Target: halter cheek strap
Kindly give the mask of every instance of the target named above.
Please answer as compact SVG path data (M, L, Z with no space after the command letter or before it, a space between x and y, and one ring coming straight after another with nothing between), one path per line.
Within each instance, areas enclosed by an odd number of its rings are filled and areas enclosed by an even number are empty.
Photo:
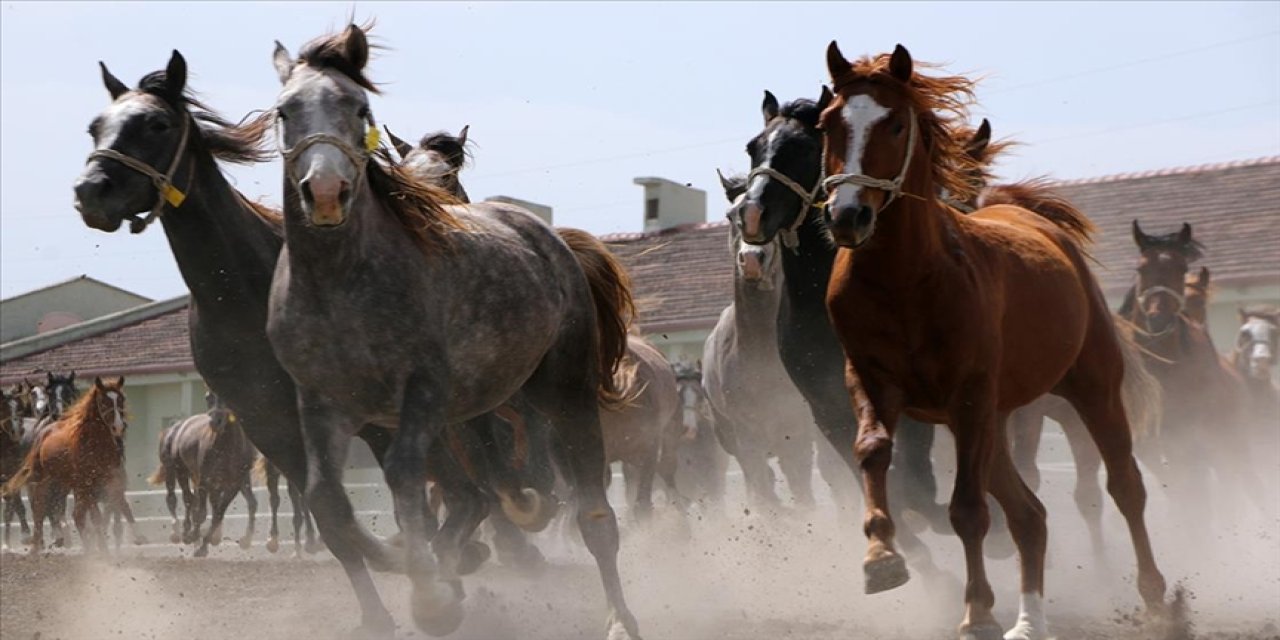
M1164 294L1169 296L1177 303L1177 307L1174 311L1175 315L1180 315L1185 307L1185 292L1161 285L1156 285L1140 291L1136 298L1138 311L1141 315L1144 323L1143 332L1148 338L1160 338L1176 330L1178 323L1174 322L1168 327L1158 332L1151 332L1150 327L1150 318L1145 309L1147 300L1156 295Z
M827 177L821 183L828 193L830 198L834 196L838 187L845 184L849 184L882 190L888 193L888 197L881 205L877 213L884 210L891 203L904 193L902 189L905 180L912 160L918 135L918 126L913 108L908 110L909 130L906 154L899 174L891 180L877 178L864 174L838 174Z
M157 191L157 198L155 204L145 218L132 218L130 229L133 234L140 233L157 217L162 213L163 207L167 204L175 209L181 206L186 197L185 193L173 185L172 179L184 156L189 137L190 123L191 117L184 113L182 120L183 124L180 139L169 167L165 173L161 173L146 163L112 149L99 149L90 153L87 160L106 159L117 161L125 166L150 178Z

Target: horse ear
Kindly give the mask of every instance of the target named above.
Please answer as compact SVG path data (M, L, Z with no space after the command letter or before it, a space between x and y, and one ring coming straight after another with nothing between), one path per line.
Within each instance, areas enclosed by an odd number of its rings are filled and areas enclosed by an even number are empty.
M368 61L369 53L369 47L366 35L360 27L354 24L349 24L345 32L345 53L347 58L353 65L357 69L363 69Z
M469 124L463 127L459 133L458 138L460 146L465 147L468 138L469 128Z
M292 72L293 64L293 59L285 47L279 41L275 41L275 48L273 52L273 64L275 68L279 79L282 84L286 84Z
M1133 239L1138 248L1145 250L1149 244L1149 237L1143 232L1137 219L1134 219L1132 225Z
M984 118L974 135L966 147L966 153L972 158L976 160L982 160L989 144L991 135L991 127L988 120Z
M1190 224L1184 222L1178 234L1178 240L1181 245L1190 245L1193 241L1192 232L1192 228Z
M104 62L99 61L102 78L105 86L111 96L113 101L123 94L129 91L128 87L110 72Z
M115 385L119 388L123 388L125 383L125 377L122 375L118 377L118 379Z
M767 89L764 93L764 99L762 103L762 113L766 124L774 118L778 116L780 110L778 99Z
M105 389L104 385L100 377L95 376L94 380L94 384L95 388L101 390Z
M1210 272L1208 268L1202 266L1199 272L1197 282L1197 286L1203 289L1207 289L1210 281Z
M913 64L911 56L907 49L899 43L891 55L889 65L889 69L891 76L900 81L905 83L911 79L913 68Z
M826 55L828 69L830 76L834 79L845 73L849 72L852 64L844 57L839 48L837 42L834 40L829 43Z
M384 124L383 127L392 142L393 146L401 157L403 159L413 150L413 146L398 137L390 130L388 126Z
M69 382L74 383L76 375L76 372L73 370L71 370L68 376L68 378Z
M166 75L165 80L166 90L170 97L177 98L182 96L185 89L187 77L187 66L184 58L178 50L173 50L169 61L166 68Z
M744 185L728 179L717 168L716 172L727 200L732 204L744 190Z
M47 386L50 386L54 384L54 377L51 371L47 373Z
M820 113L826 110L826 109L834 98L833 94L828 86L824 84L821 89L820 96L817 105L819 112Z

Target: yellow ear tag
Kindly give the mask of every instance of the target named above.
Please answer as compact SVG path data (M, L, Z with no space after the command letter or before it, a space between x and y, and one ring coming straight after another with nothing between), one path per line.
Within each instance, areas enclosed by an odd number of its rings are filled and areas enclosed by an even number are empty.
M169 205L176 208L180 206L184 201L186 196L182 191L171 185L166 185L161 190L162 196Z
M230 414L232 415L229 415L228 420L229 423L233 423L237 422L237 420L234 414Z
M380 131L375 127L369 127L365 137L365 147L368 152L373 152L380 146Z

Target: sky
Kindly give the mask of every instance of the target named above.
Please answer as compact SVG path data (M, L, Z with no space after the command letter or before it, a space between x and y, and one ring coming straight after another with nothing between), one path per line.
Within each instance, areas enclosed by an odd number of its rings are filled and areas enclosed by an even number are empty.
M557 224L603 233L641 230L644 192L631 181L638 176L664 177L708 191L708 219L721 219L724 205L714 170L745 171L750 165L743 146L762 126L760 105L765 88L782 99L816 98L826 77L824 49L835 38L847 56L888 51L901 42L916 60L943 63L949 71L982 75L974 118L990 117L997 138L1010 136L1022 143L998 170L1009 180L1042 174L1069 179L1280 155L1280 2L1009 3L659 2L472 3L0 3L0 297L7 297L84 273L158 300L186 293L159 224L138 236L89 230L74 211L71 187L92 148L86 125L109 103L96 66L99 59L131 87L144 73L163 68L174 48L187 59L190 84L210 106L234 120L255 109L271 108L280 87L270 59L275 39L294 53L310 38L344 26L349 16L377 19L374 41L389 47L371 61L368 73L385 91L371 102L376 118L405 139L469 125L475 161L461 175L473 199L504 194L552 206ZM236 185L249 196L279 203L282 166L277 161L249 168L229 168Z

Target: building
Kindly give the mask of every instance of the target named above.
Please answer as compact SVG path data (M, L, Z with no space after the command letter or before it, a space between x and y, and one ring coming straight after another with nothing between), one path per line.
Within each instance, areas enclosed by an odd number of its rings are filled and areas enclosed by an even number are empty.
M1059 185L1065 195L1084 210L1100 228L1092 253L1099 262L1095 272L1114 308L1132 282L1137 256L1130 230L1132 219L1139 219L1148 233L1165 233L1189 221L1207 250L1201 263L1213 271L1214 292L1208 318L1218 350L1228 351L1235 339L1237 306L1260 303L1280 304L1280 157L1063 182ZM179 418L203 410L203 383L195 370L188 345L187 297L145 304L0 345L0 384L52 371L74 370L86 385L94 375L127 375L131 412L128 460L131 488L138 489L154 464L158 432ZM707 193L660 178L639 178L635 182L644 187L644 232L603 237L630 270L641 313L640 327L674 361L693 362L701 358L703 341L732 297L733 258L725 221L706 222ZM359 456L352 464L368 465L368 457Z
M0 344L54 330L148 303L150 299L84 275L75 278L11 297L0 301Z

